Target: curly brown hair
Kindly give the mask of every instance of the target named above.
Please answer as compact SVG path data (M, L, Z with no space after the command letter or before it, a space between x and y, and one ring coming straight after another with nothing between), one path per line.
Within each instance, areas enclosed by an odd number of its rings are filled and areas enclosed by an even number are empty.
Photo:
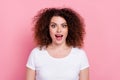
M53 42L52 41L52 40L49 33L49 27L50 21L53 16L58 16L62 17L66 20L68 27L68 35L66 39L66 42L68 46L78 47L82 47L84 42L83 40L84 40L85 29L84 24L83 18L76 12L70 8L47 8L40 10L36 16L34 18L35 25L34 26L34 37L37 43L37 45L39 45L41 47L46 46L46 47Z

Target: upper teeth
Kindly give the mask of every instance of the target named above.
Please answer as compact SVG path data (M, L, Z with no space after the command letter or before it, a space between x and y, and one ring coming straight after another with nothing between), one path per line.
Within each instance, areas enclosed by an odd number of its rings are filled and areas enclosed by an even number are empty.
M64 35L54 35L57 37L62 37Z

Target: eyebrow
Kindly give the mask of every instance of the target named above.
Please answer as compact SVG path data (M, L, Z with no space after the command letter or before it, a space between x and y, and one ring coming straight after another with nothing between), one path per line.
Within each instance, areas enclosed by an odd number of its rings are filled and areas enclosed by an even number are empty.
M63 23L61 24L68 24L65 22ZM52 23L57 24L54 22L49 22Z

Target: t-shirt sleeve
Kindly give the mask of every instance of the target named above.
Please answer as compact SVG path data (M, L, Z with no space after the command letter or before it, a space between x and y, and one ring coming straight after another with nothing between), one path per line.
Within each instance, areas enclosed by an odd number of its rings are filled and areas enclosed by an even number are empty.
M81 50L81 58L80 62L81 60L81 65L80 70L82 70L89 67L89 64L87 56L84 50Z
M26 67L31 68L29 69L35 70L35 49L33 49L30 54L27 61Z

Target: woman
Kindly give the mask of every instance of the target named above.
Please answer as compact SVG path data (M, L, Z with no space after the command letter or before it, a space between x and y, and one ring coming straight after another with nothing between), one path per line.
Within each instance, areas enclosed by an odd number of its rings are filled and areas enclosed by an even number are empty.
M69 8L48 8L41 10L35 18L35 29L34 27L35 39L36 41L38 46L32 50L27 62L26 67L27 65L27 71L26 80L89 80L89 65L87 57L85 51L82 49L85 31L84 28L84 24L82 19L80 15L73 10Z

